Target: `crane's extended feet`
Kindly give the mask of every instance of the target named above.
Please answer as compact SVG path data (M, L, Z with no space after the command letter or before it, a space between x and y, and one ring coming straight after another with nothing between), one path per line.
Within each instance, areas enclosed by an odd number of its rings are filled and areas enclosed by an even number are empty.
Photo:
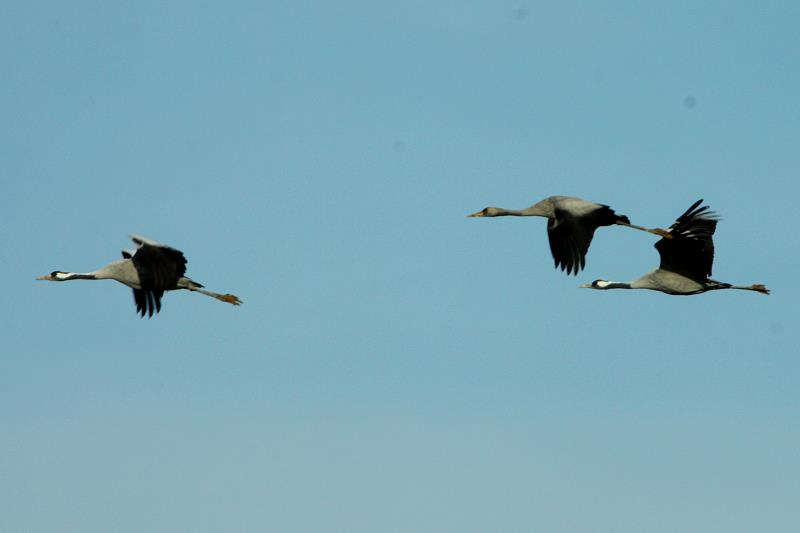
M765 285L761 284L755 284L749 287L752 290L765 294L769 295L770 291Z
M219 295L215 296L218 300L232 304L238 306L243 302L236 296L231 294L225 294L223 295Z

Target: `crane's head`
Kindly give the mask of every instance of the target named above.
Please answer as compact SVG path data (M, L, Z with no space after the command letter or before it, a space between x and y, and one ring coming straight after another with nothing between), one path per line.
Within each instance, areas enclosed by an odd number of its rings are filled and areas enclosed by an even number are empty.
M65 272L59 271L54 271L48 275L42 276L35 278L36 280L59 281L64 281L69 279L69 274Z
M579 286L579 288L589 288L601 290L609 289L612 284L611 282L604 280L599 279L590 283L584 284Z
M494 207L487 207L482 210L472 214L468 215L468 217L493 217L501 215L506 213L505 210Z

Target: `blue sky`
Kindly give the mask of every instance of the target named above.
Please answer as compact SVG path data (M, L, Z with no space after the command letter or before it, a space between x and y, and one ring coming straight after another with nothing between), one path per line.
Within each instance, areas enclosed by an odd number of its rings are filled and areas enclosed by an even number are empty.
M5 297L0 385L0 530L33 532L151 531L558 532L788 531L798 528L800 373L794 332L798 238L791 225L797 213L800 62L796 24L800 10L794 2L550 3L516 2L340 2L5 3L0 10L0 120ZM606 202L638 224L664 227L700 196L724 217L716 235L716 280L767 284L772 296L728 290L683 299L645 291L597 292L576 287L595 278L631 280L657 265L653 236L616 227L599 230L583 273L571 278L553 269L542 219L467 219L464 215L490 205L520 209L554 193ZM246 302L238 309L189 292L166 294L160 316L138 319L129 289L112 282L43 283L33 278L56 269L88 272L117 258L135 232L184 250L190 276L215 291L235 293Z

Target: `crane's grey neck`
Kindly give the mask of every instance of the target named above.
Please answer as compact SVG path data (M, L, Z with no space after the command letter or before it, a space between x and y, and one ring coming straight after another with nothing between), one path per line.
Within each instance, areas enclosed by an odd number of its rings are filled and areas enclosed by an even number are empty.
M519 210L493 207L486 210L486 216L492 217L501 216L533 216L550 217L554 216L554 210L552 204L546 201L542 201L527 208Z
M555 208L553 203L549 197L533 205L518 212L520 216L532 216L553 217L555 214Z
M131 269L132 265L131 260L120 260L112 263L95 271L86 273L66 272L54 272L52 275L54 279L59 281L80 280L91 280L118 279L126 268ZM136 281L138 282L138 277Z
M601 280L597 280L591 284L591 288L602 290L615 289L631 289L635 287L631 283L623 282L609 281Z
M521 210L515 210L500 208L492 208L487 215L492 217L501 216L524 216Z

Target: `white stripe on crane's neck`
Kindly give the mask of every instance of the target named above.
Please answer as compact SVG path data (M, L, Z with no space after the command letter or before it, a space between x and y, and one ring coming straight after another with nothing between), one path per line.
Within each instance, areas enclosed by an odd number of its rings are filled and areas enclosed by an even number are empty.
M610 289L628 289L635 288L630 283L624 282L611 281L603 280L597 280L592 283L594 288L605 290Z
M61 281L73 280L78 279L88 279L90 280L97 279L94 273L85 273L63 272L56 272L53 276L56 280Z

